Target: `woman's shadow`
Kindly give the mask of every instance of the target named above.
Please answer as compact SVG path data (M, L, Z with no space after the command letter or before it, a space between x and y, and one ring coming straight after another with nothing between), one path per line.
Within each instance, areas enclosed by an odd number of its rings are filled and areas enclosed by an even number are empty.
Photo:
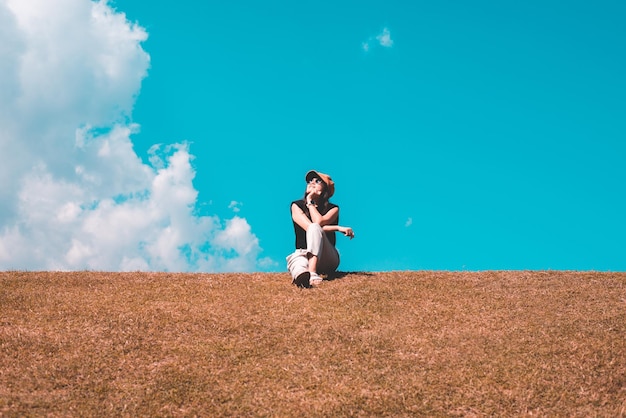
M350 271L351 272L337 271L336 272L330 273L327 276L324 280L327 281L331 281L344 278L345 277L349 275L371 276L374 276L375 274L370 272Z

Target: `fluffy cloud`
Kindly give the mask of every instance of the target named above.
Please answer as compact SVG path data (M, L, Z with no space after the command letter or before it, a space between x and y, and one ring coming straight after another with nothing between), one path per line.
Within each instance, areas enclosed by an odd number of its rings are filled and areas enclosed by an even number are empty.
M245 271L257 269L260 244L245 219L238 217L223 221L214 216L199 216L195 211L198 193L192 184L195 172L191 164L192 157L186 144L156 145L150 150L150 164L144 164L134 151L131 137L140 127L130 122L133 104L150 64L150 58L140 45L148 37L144 29L127 21L125 15L114 10L105 1L75 0L0 0L0 157L0 183L0 269L93 270Z
M368 52L371 48L371 46L377 44L383 47L387 48L391 48L393 45L393 40L391 39L391 35L389 29L385 27L380 34L374 37L370 37L367 41L362 43L362 47L365 52Z

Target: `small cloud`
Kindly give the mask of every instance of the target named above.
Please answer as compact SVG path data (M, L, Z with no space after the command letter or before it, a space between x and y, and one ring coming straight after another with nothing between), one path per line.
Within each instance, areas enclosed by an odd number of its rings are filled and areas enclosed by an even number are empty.
M268 257L263 257L258 260L258 264L260 268L267 269L274 269L280 266L280 264L274 260Z
M362 48L365 52L369 52L372 46L376 46L376 44L386 48L391 48L394 42L391 38L391 35L389 29L385 27L380 34L374 37L371 37L366 41L362 43Z
M376 38L379 42L381 46L385 47L389 47L388 48L393 46L393 41L391 38L390 32L389 32L388 28L384 28L381 34L379 34Z
M228 207L234 212L236 213L240 212L241 209L239 208L243 205L241 202L233 201L235 200L231 201Z
M413 221L411 217L409 217L405 223L405 227L410 227L412 225Z

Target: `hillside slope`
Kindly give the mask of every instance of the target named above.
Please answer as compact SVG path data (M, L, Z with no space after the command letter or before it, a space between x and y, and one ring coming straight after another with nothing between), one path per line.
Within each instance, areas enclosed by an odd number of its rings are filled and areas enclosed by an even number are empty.
M626 273L493 271L489 272L426 272L345 273L313 290L292 287L288 274L205 274L62 272L0 272L0 415L7 416L425 416L541 415L557 416L626 416Z

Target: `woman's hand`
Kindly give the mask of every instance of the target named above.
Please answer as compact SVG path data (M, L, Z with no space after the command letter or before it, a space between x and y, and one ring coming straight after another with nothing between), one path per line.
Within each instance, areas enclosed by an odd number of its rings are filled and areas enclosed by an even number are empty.
M351 239L353 239L355 235L353 230L349 227L339 227L338 230L346 236L350 238Z

